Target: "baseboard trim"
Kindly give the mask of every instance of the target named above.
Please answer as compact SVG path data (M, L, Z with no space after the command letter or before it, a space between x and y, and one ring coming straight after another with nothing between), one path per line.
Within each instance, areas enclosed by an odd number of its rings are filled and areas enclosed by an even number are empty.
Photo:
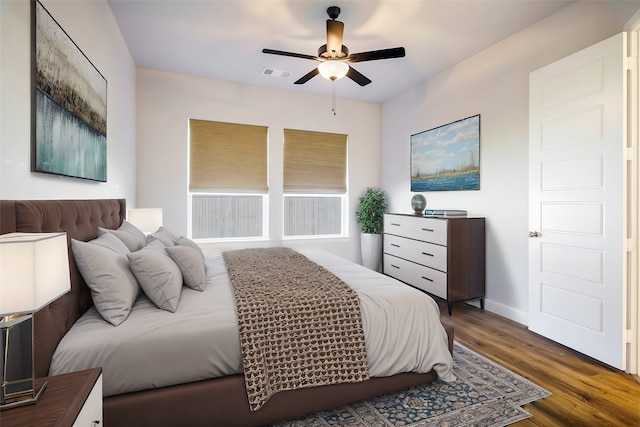
M512 307L495 301L490 299L485 299L485 309L496 314L521 324L528 327L528 312L516 309Z

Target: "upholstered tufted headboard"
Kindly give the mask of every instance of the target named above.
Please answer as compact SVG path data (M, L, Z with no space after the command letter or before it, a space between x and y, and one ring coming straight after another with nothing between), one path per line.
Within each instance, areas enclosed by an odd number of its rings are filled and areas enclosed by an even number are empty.
M98 227L117 229L126 217L126 201L122 199L104 199L100 200L0 200L0 234L15 232L66 232L68 241L71 283L71 291L36 313L34 318L35 338L35 373L37 378L48 375L51 359L59 342L73 324L92 304L90 292L76 266L70 246L71 238L86 241L96 238L98 234Z

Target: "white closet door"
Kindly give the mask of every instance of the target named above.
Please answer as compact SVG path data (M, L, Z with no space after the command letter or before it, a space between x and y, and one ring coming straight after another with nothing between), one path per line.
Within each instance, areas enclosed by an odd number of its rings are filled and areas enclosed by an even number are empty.
M625 175L624 148L626 144L626 34L622 33L545 67L530 74L530 164L529 315L529 329L551 339L619 369L625 369L624 321L626 313L625 294L624 201Z

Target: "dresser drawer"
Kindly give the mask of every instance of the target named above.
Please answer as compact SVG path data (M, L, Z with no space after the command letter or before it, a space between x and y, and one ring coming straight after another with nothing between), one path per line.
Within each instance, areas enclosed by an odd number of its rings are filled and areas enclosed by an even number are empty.
M395 235L433 243L445 246L447 245L447 220L404 215L385 215L384 220L384 232Z
M384 273L441 298L447 299L447 274L440 271L416 264L406 260L386 254L384 257Z
M442 246L388 234L384 234L384 253L393 255L432 268L445 272L447 271L447 248Z
M95 427L102 426L102 400L103 396L102 389L102 375L100 375L97 380L75 421L72 427Z

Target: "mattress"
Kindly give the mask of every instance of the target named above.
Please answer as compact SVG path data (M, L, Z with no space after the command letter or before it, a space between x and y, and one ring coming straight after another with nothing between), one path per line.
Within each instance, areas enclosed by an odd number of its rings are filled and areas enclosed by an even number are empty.
M243 373L241 350L233 292L222 255L215 252L207 252L206 257L207 285L203 292L183 287L176 313L159 309L143 295L138 298L128 318L116 327L105 321L93 306L77 321L63 338L54 353L49 374L53 375L96 367L103 368L103 393L105 397L125 393ZM452 371L452 359L448 349L446 333L441 324L438 305L431 297L398 281L326 252L311 250L298 251L332 272L355 290L360 303L370 377L382 377L404 372L424 373L434 370L443 381L455 380Z

